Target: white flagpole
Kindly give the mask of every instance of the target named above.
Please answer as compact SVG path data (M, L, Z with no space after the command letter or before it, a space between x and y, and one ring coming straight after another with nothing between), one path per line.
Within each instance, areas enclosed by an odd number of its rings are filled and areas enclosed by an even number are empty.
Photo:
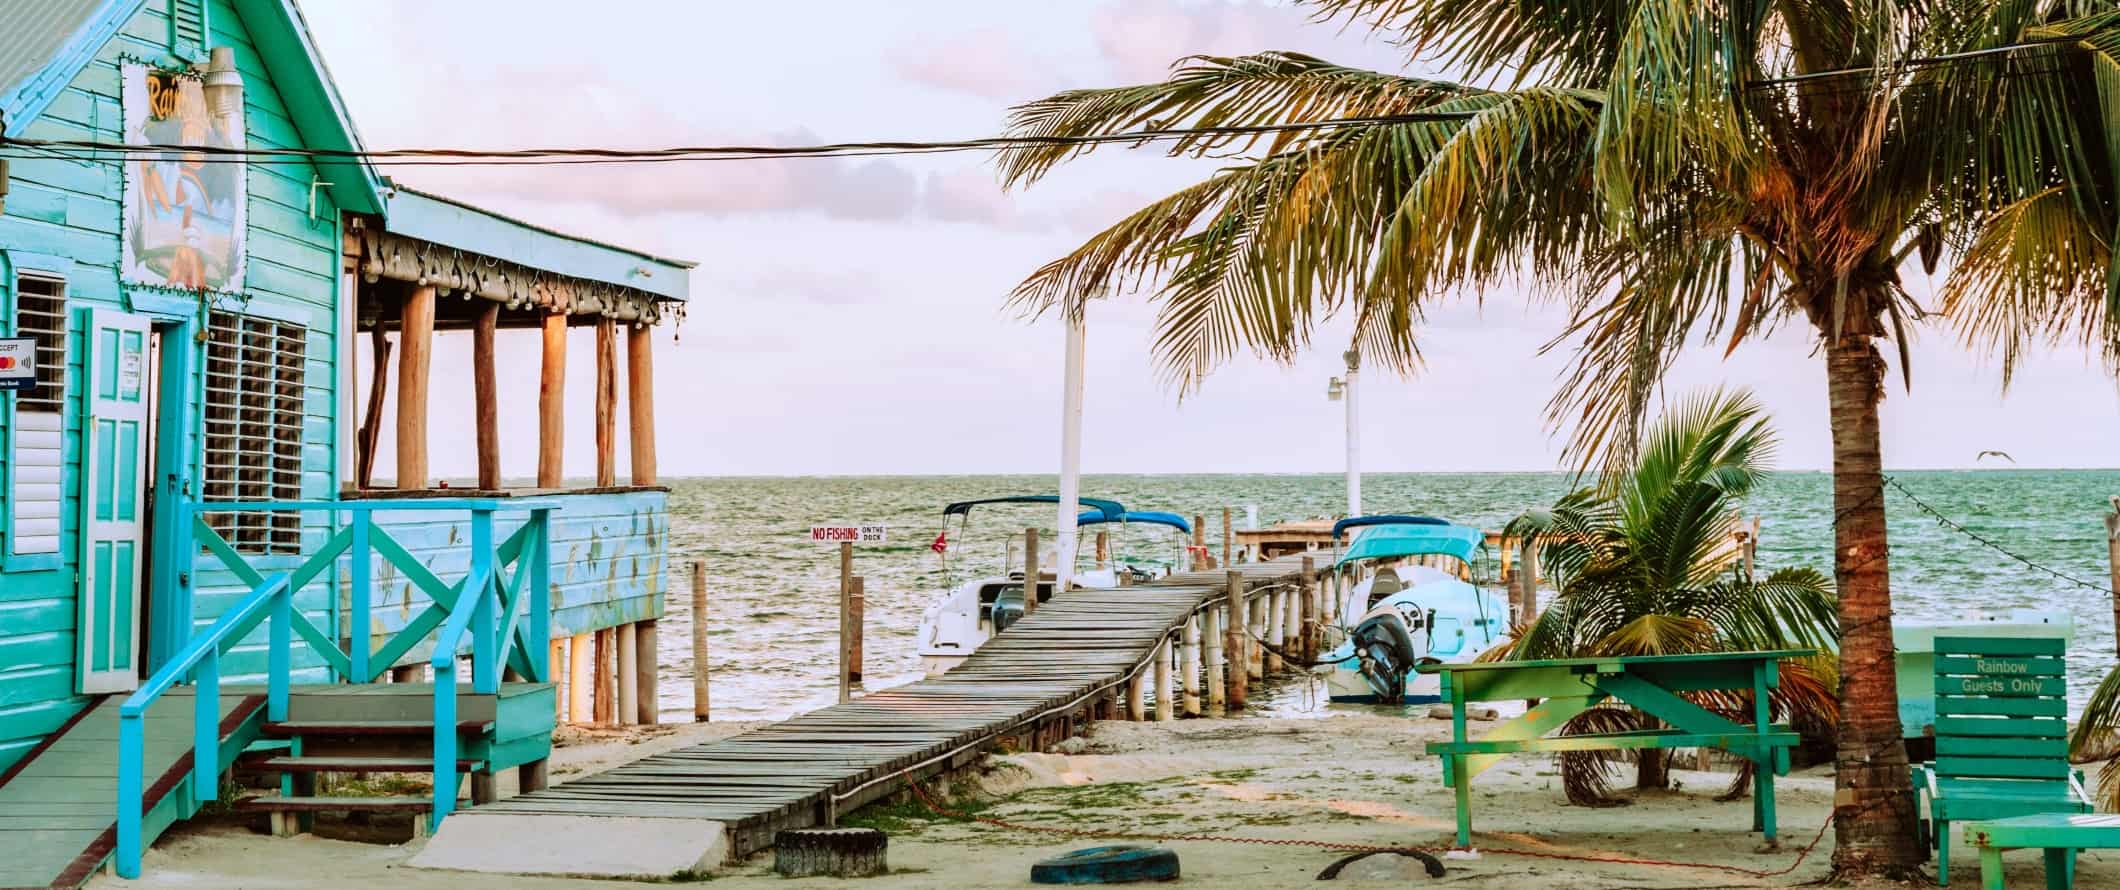
M1061 424L1061 462L1057 524L1058 531L1055 592L1065 590L1074 570L1077 553L1077 522L1080 494L1080 459L1084 385L1085 305L1070 319L1065 319L1067 326L1064 366L1063 401Z

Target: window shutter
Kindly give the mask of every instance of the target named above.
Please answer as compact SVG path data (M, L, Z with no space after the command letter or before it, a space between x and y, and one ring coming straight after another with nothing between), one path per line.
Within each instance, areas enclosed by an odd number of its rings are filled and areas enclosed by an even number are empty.
M168 12L171 20L171 47L180 54L195 55L203 53L207 43L205 0L170 0Z
M203 500L231 502L290 501L301 499L306 328L298 324L216 310L209 314L205 409L206 469ZM209 514L206 520L242 553L299 553L301 514L247 512Z
M7 454L14 489L7 494L11 513L9 549L13 555L58 554L60 547L61 488L67 349L65 282L42 276L22 275L16 279L15 335L36 338L38 379L35 390L15 396L11 453Z

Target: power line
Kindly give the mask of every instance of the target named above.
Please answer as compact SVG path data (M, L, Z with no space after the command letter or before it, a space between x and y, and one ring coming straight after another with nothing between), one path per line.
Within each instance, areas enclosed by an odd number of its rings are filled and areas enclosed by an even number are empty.
M0 149L36 153L5 155L16 157L44 157L92 163L111 161L106 155L189 155L193 163L296 164L356 160L379 166L408 167L463 166L565 166L913 155L1045 147L1089 147L1108 144L1140 144L1207 137L1241 138L1362 126L1422 123L1463 123L1476 118L1480 112L1416 112L1273 124L1184 127L1072 136L1002 136L942 141L890 140L792 146L716 145L637 149L586 147L550 147L522 149L407 148L383 150L233 147L169 144L133 144L85 140L0 137ZM1865 92L1861 80L1901 76L1925 69L1969 63L2010 65L2012 51L2070 44L2074 38L2055 38L1957 54L1909 59L1885 68L1857 67L1752 81L1743 86L1746 91L1767 91L1786 86L1831 82L1830 91L1844 93ZM2035 70L2005 71L2004 77L2022 77L2062 70L2056 66ZM1902 84L1901 90L1943 86L1937 81Z
M499 150L440 148L412 148L381 150L346 150L303 148L260 148L12 138L0 140L0 148L123 154L188 154L209 161L308 163L317 161L360 160L386 165L649 163L916 154L1043 147L1085 147L1106 144L1134 144L1205 137L1249 137L1360 126L1468 121L1477 113L1469 112L1418 112L1272 124L1164 128L1117 133L1074 136L1001 136L948 141L875 141L796 146L729 145L635 149L560 147Z

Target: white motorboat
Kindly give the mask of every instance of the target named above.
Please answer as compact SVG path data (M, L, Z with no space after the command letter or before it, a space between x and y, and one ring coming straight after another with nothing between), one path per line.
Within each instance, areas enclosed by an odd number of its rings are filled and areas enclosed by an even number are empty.
M1335 549L1348 531L1359 529L1347 551L1335 559L1336 578L1348 578L1350 569L1368 572L1346 588L1337 601L1339 645L1321 658L1315 670L1324 677L1332 701L1414 703L1440 701L1437 677L1414 671L1423 662L1468 663L1507 638L1510 617L1506 600L1472 583L1473 564L1485 541L1482 531L1426 516L1382 515L1342 519L1333 526Z
M994 635L1001 632L1025 614L1025 582L1020 539L1011 537L1003 549L999 572L956 582L948 562L949 522L959 516L959 538L974 506L993 504L1058 504L1057 495L1024 495L954 503L944 509L944 532L937 542L949 591L926 610L918 634L918 651L927 676L938 676L957 666ZM1075 567L1070 576L1072 587L1109 588L1155 580L1183 564L1185 539L1192 525L1174 513L1126 510L1119 502L1081 497L1078 502L1088 509L1077 518L1078 534L1103 526L1118 526L1118 536L1099 534L1103 547L1094 548L1088 565ZM1153 555L1126 532L1136 527L1175 529L1180 535L1167 560ZM1042 604L1054 594L1056 554L1050 546L1040 548L1036 595Z

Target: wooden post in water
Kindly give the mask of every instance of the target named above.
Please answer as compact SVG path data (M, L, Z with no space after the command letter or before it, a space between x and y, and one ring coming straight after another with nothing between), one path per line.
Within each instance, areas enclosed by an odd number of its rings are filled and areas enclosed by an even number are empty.
M850 683L858 685L863 679L863 650L865 615L865 580L863 576L855 576L851 582L849 604L850 608L848 654L848 676Z
M638 654L636 685L639 694L635 718L637 723L644 725L655 725L659 723L659 664L658 621L651 619L636 623L636 646Z
M2120 648L2120 496L2111 496L2110 500L2112 508L2105 518L2105 526L2108 538L2110 577L2114 592L2112 606L2116 635L2116 648Z
M617 652L617 705L614 722L624 725L637 723L639 708L637 630L632 624L626 624L613 629Z
M1227 611L1221 606L1212 606L1200 612L1201 634L1203 642L1203 669L1207 690L1207 713L1212 716L1223 716L1226 712L1226 656L1224 650Z
M595 329L596 362L594 430L597 453L595 475L597 487L616 486L616 418L617 400L616 337L615 322L607 318L599 321Z
M396 487L400 490L418 490L427 488L428 457L427 446L429 377L436 294L434 286L420 286L412 289L401 309L400 361L396 435Z
M1179 670L1183 692L1182 706L1184 715L1197 718L1202 712L1200 677L1202 662L1201 655L1203 614L1196 613L1188 618L1184 626Z
M1100 568L1106 568L1110 560L1110 555L1108 537L1108 532L1099 530L1095 536L1095 564Z
M1518 539L1518 554L1511 600L1515 611L1514 620L1518 625L1527 625L1536 618L1538 608L1537 597L1540 560L1533 536L1525 535Z
M1038 593L1040 569L1038 562L1039 531L1036 527L1025 528L1024 583L1024 611L1026 616L1034 612L1038 605Z
M1146 689L1150 674L1146 671L1137 670L1128 681L1126 691L1125 714L1124 719L1136 722L1147 720Z
M1174 651L1170 638L1166 637L1157 649L1154 657L1155 703L1156 721L1175 721L1177 714L1172 666Z
M1251 610L1245 596L1244 580L1240 572L1230 570L1225 577L1229 618L1225 639L1225 656L1227 660L1227 706L1229 710L1241 710L1246 706L1250 674L1249 639L1251 624Z
M1317 660L1320 640L1319 609L1318 597L1320 588L1317 578L1314 557L1302 557L1301 565L1302 579L1301 586L1300 653L1306 662Z
M1251 680L1264 680L1266 676L1266 646L1259 646L1259 640L1266 637L1266 603L1271 593L1252 593L1251 598L1251 607L1243 612L1248 624L1244 626L1244 669L1244 675Z
M1207 561L1204 542L1204 527L1205 519L1204 515L1195 513L1192 518L1192 547L1190 551L1191 558L1189 567L1191 571L1201 571L1207 569Z
M692 608L690 618L692 628L694 715L695 722L707 722L710 717L710 694L708 600L704 560L694 560L690 563L691 575Z
M477 461L477 487L483 491L495 491L502 487L498 422L497 385L495 366L495 337L501 303L488 300L475 321L473 333L473 368Z
M567 343L567 315L562 311L545 315L542 322L542 358L539 401L539 440L538 487L548 489L560 487L563 483L564 411L564 390Z
M849 541L840 541L840 554L839 622L837 672L838 703L847 703L851 698L850 657L851 653L852 575L853 543Z
M1229 507L1224 507L1222 513L1223 540L1222 547L1222 566L1227 567L1232 567L1236 565L1233 520L1233 509Z
M1284 642L1282 635L1283 625L1283 595L1279 590L1270 588L1264 597L1265 618L1262 634L1266 642L1275 647L1281 647ZM1271 649L1261 645L1262 676L1278 673L1281 667L1281 657Z
M595 676L593 646L594 634L577 634L569 638L569 674L568 693L569 697L568 720L574 723L587 723L593 721L593 705L592 686Z

